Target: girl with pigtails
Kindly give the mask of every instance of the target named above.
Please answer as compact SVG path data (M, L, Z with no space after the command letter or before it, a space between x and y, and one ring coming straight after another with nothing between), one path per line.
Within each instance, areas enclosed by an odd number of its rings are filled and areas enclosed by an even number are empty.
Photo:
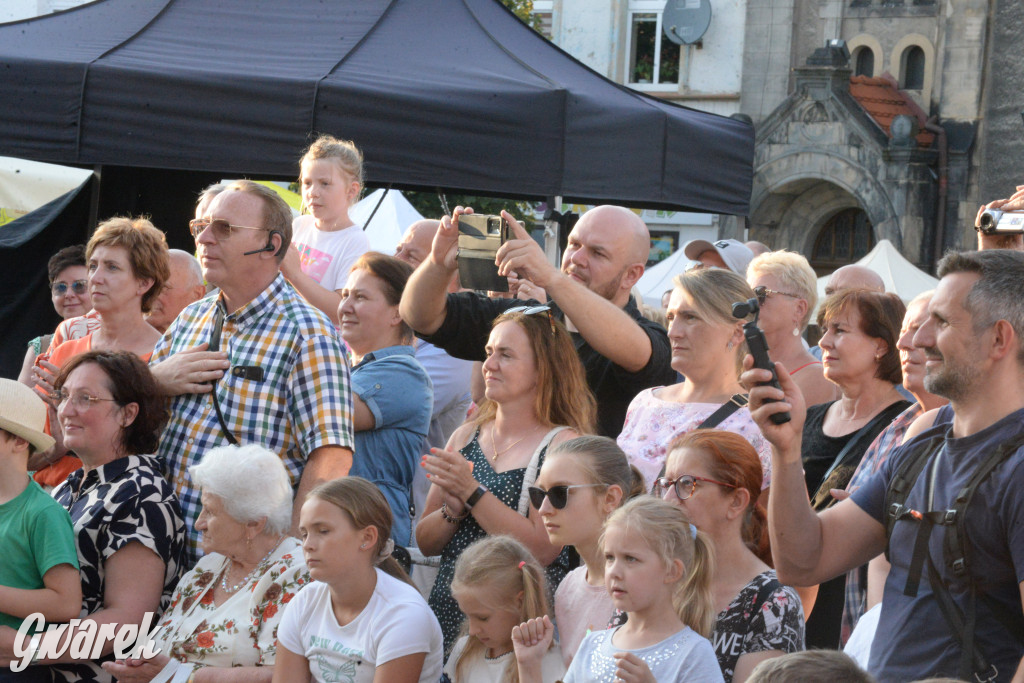
M632 499L609 516L601 540L605 558L605 585L616 608L629 614L625 625L589 633L580 645L563 680L567 683L597 682L650 683L657 682L720 683L723 679L709 639L715 614L711 586L715 563L709 538L692 525L680 509L653 497L643 496ZM539 683L544 680L539 665L542 654L550 647L554 626L546 616L522 623L512 630L521 683Z
M523 545L509 535L487 536L469 546L457 559L451 591L465 617L461 636L456 642L445 666L445 683L474 683L484 681L499 683L519 683L519 676L513 651L512 629L521 622L551 614L544 569ZM558 680L565 671L557 644L552 641L540 656L541 679L546 683Z

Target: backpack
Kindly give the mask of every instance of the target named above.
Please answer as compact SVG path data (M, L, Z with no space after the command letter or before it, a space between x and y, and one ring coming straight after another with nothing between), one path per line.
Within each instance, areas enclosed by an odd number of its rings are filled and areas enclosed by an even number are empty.
M984 459L958 493L950 509L921 511L906 506L907 497L922 472L928 467L926 475L927 505L931 507L933 481L937 457L948 435L949 430L918 442L909 456L896 468L886 491L885 502L886 559L890 554L889 543L896 523L905 522L918 524L904 595L913 597L917 595L922 573L926 568L929 582L944 618L962 650L958 676L964 680L993 681L999 673L980 649L975 637L976 603L979 596L1000 623L1020 642L1024 645L1024 617L1019 609L1010 611L983 592L979 595L975 582L970 579L970 560L966 544L965 513L979 485L1000 465L1024 445L1024 434L1017 435L1004 442ZM933 526L945 527L943 551L945 564L957 579L967 579L968 599L966 610L962 613L955 603L948 585L940 576L929 551L929 540Z

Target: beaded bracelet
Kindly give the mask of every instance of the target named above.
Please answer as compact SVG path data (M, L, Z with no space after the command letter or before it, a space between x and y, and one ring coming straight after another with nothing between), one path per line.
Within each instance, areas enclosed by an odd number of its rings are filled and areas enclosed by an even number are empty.
M465 519L470 515L468 510L460 517L455 517L448 513L448 507L446 501L442 503L441 509L441 513L444 520L449 523L455 525L459 524L459 522Z

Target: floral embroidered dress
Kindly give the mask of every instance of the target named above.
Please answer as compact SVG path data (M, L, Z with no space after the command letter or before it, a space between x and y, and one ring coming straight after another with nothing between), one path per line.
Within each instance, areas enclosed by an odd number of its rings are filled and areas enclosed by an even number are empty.
M255 581L247 585L218 606L213 603L213 590L230 560L216 552L206 555L180 580L169 608L164 614L154 638L155 645L172 659L196 669L203 667L271 666L275 663L277 631L285 605L310 581L299 540L287 536L270 557L262 562Z

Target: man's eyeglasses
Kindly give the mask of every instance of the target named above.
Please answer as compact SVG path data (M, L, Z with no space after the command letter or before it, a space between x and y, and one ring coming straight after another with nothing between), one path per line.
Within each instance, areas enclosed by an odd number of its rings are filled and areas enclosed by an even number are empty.
M534 508L539 509L543 503L546 496L554 509L564 509L568 501L568 494L571 489L604 486L604 484L586 484L582 485L559 485L547 490L532 486L528 488L528 492L530 500Z
M78 411L84 412L99 402L104 401L116 402L117 400L113 398L104 398L93 396L84 392L80 392L72 394L62 389L54 392L53 397L61 405L70 401L71 405Z
M193 237L198 240L199 236L207 227L211 228L214 236L219 241L227 241L232 235L234 230L241 229L270 232L270 228L244 226L231 224L225 219L217 219L202 218L189 221L189 228Z
M676 497L680 500L685 500L691 497L695 490L698 481L710 483L722 486L728 488L736 489L738 486L707 478L691 475L682 475L674 480L662 477L656 480L656 484L662 492L674 487Z
M531 315L546 312L547 314L552 334L555 334L555 328L554 319L549 305L524 306L511 307L503 312L506 314L517 313L521 313L524 315Z
M760 305L763 305L769 295L781 295L796 299L804 298L799 295L770 289L764 286L758 286L753 289Z
M82 279L76 280L70 283L64 282L55 282L51 284L51 291L54 296L64 296L70 288L74 294L81 295L87 291L87 280Z

